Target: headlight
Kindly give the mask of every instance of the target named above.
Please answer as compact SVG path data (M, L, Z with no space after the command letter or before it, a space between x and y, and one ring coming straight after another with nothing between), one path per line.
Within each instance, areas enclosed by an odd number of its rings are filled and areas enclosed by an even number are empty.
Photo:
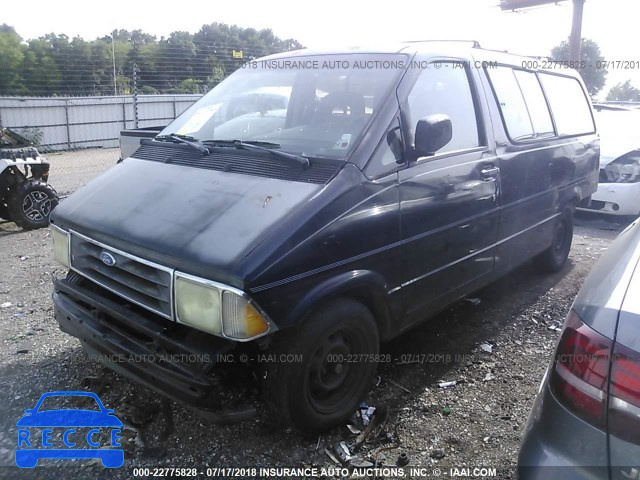
M68 268L70 267L69 259L69 234L65 231L53 225L52 224L51 229L54 247L54 259L64 266Z
M182 276L176 276L175 283L176 315L179 322L184 323L206 332L218 335L222 333L220 310L221 306L220 292L218 289Z
M272 327L269 322L251 303L241 291L203 279L176 272L175 283L175 304L177 321L209 333L231 339L243 341L258 337L268 332Z

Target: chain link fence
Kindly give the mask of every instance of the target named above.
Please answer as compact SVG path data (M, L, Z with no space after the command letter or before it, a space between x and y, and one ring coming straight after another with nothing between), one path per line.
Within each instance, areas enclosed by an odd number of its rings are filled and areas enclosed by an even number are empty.
M14 130L31 140L48 159L51 165L50 182L60 195L68 194L85 184L115 164L120 157L119 142L120 132L125 129L138 127L165 126L200 98L199 94L171 95L105 96L81 97L0 97L0 126Z

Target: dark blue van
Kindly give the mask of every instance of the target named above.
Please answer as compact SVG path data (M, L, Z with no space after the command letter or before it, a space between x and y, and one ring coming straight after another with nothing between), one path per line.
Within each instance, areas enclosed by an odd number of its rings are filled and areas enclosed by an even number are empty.
M265 401L285 422L310 432L329 428L347 419L370 387L379 357L379 343L394 337L530 259L547 271L558 271L566 261L572 240L574 209L597 189L599 146L590 100L577 73L568 69L542 70L530 59L484 50L472 42L417 42L386 50L298 51L274 55L245 64L131 156L65 200L52 214L56 258L70 269L68 276L55 282L55 315L63 331L80 338L86 350L113 369L220 422L246 419L252 409L224 407L220 398L219 378L233 358L241 358L258 373Z

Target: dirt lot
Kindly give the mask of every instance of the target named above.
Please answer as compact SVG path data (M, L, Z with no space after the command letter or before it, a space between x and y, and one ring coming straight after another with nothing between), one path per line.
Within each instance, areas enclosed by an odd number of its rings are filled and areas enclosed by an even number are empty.
M89 361L75 339L60 332L52 316L51 275L64 273L53 261L49 231L21 232L12 223L0 223L0 337L3 347L0 353L0 425L0 478L132 478L134 466L197 467L203 474L208 466L228 467L249 466L336 466L325 452L341 440L354 440L345 426L321 437L306 438L293 431L280 428L249 391L259 408L259 417L243 424L228 426L209 425L174 403L160 401L158 396ZM393 360L379 367L379 376L365 401L371 406L389 408L389 415L381 435L363 447L359 457L393 466L400 453L407 453L409 464L441 469L483 466L494 467L501 471L499 478L511 478L513 473L520 438L531 404L558 337L557 331L588 271L623 226L592 218L581 219L576 230L569 264L557 275L541 276L529 264L465 301L461 301L430 322L383 346ZM125 466L118 470L104 469L96 460L24 471L13 467L17 435L15 424L25 409L33 407L43 391L84 389L100 392L101 399L124 423ZM454 388L441 389L438 382L456 380ZM44 465L62 465L49 460Z
M56 153L47 153L46 156L51 165L49 181L60 195L65 195L75 190L84 185L97 176L105 171L116 163L120 156L120 152L119 148L106 148L104 149L87 149Z

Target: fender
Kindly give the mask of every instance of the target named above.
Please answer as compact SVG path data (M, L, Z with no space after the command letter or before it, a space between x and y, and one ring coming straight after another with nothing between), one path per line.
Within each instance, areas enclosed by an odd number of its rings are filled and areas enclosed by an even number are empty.
M344 272L325 280L309 290L288 315L284 323L288 326L298 326L316 306L333 298L344 297L352 298L359 301L370 309L378 325L381 339L385 339L389 334L391 318L387 284L384 278L378 273L367 270L354 270Z

